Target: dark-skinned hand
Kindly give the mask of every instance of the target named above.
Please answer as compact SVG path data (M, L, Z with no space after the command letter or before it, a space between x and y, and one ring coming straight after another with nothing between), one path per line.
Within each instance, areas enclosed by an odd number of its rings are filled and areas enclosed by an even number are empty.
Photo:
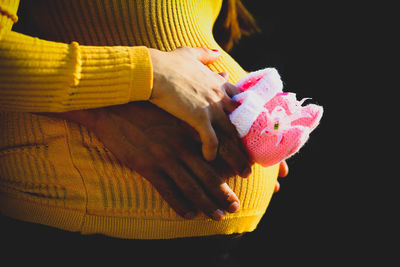
M237 174L246 178L251 172L251 163L234 128L227 119L224 124L215 126L219 142L218 158L212 162L206 161L202 155L202 147L196 131L187 124L148 102L136 102L117 106L90 110L74 111L51 115L78 122L89 128L115 156L119 160L128 167L140 174L152 184L160 194L179 215L186 218L192 218L199 210L214 220L221 220L226 212L236 212L240 205L238 198L225 182L228 177Z
M227 120L226 125L216 127L216 131L219 141L218 157L212 162L206 161L202 155L201 143L197 132L187 124L147 102L137 102L128 104L106 108L58 113L44 114L51 116L78 122L91 129L104 144L123 164L139 173L153 185L161 195L179 215L188 219L194 217L199 210L214 220L221 220L224 216L224 211L235 212L239 209L239 200L235 194L225 182L227 178L237 174L246 177L251 173L250 167L251 163L232 125ZM285 161L280 164L279 177L285 177L288 173L288 167ZM281 187L277 181L275 192Z

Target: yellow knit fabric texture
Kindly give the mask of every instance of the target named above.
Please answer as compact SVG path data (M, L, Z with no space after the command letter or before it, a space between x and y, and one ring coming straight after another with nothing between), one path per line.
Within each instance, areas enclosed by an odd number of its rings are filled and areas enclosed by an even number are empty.
M19 0L0 0L0 212L13 218L47 225L71 231L79 231L84 234L98 233L121 238L156 239L248 232L254 230L265 212L272 195L278 171L278 166L267 168L255 165L251 176L246 179L236 177L229 179L228 184L237 194L241 202L240 212L228 215L220 222L212 221L202 214L190 221L180 218L168 205L148 182L134 171L120 164L93 134L83 126L67 121L36 115L30 112L58 112L123 104L131 101L146 100L150 97L152 86L152 66L147 47L169 51L181 46L198 47L202 46L223 51L220 60L208 66L215 72L227 71L231 81L235 82L245 75L245 71L226 53L216 43L212 34L212 28L222 5L222 0L170 0L166 1L146 0L68 0L63 1L43 0L28 1L20 6ZM29 23L36 33L32 36L12 31L12 26L16 23ZM18 18L17 12L30 16L29 22L25 22L23 17Z

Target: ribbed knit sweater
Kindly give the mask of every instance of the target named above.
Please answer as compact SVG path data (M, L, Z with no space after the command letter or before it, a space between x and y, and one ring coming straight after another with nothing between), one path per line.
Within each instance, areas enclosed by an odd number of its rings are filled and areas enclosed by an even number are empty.
M246 73L231 57L220 48L213 38L212 29L221 7L222 0L59 0L24 0L19 10L19 0L0 0L0 212L16 219L47 225L71 231L79 231L84 234L97 233L124 238L153 239L240 233L254 230L265 212L271 197L277 176L278 166L266 168L254 164L250 178L232 177L227 183L237 194L241 202L241 209L237 213L229 214L221 221L212 221L202 214L191 220L183 219L174 212L147 180L132 170L120 164L116 159L90 131L81 125L63 120L37 115L30 112L57 112L117 105L139 100L149 100L152 87L152 66L147 47L169 51L181 46L197 47L202 46L222 51L220 58L209 66L212 71L228 71L231 83L238 80ZM30 36L12 31L14 23L29 23ZM18 18L17 12L31 19Z

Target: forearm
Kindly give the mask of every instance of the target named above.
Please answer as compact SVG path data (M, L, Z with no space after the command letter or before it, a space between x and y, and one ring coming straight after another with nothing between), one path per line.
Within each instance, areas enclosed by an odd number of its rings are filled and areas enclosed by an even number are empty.
M4 110L39 112L58 112L101 107L126 103L137 100L145 100L150 97L152 85L152 67L147 47L107 47L81 46L77 43L67 44L46 41L13 32L9 32L2 37L0 44L0 55L2 59L0 63L0 108Z

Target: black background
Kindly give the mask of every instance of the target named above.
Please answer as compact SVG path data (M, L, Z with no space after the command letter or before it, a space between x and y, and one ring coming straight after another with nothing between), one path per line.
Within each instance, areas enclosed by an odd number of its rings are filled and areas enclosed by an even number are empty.
M335 1L320 1L318 5L294 1L265 1L262 7L261 1L243 1L256 20L263 32L242 39L230 54L247 70L251 71L267 67L277 68L284 82L284 91L296 92L299 99L312 96L312 102L324 106L324 113L320 125L311 135L309 140L300 152L288 160L290 171L288 178L280 179L281 191L274 195L265 215L255 231L246 235L239 249L247 253L236 253L242 262L256 265L262 261L279 266L290 266L301 263L316 266L360 264L368 263L386 267L385 262L392 256L390 250L397 247L388 245L388 240L392 240L395 232L385 230L390 224L385 217L386 205L378 205L378 193L387 187L384 176L375 169L377 162L368 160L375 156L373 140L366 136L375 127L371 121L370 108L362 110L362 103L371 103L369 88L359 81L372 81L376 70L389 65L376 65L372 60L378 50L373 43L384 28L376 22L383 20L378 5L370 9L364 5L357 6ZM363 71L368 66L368 72Z

